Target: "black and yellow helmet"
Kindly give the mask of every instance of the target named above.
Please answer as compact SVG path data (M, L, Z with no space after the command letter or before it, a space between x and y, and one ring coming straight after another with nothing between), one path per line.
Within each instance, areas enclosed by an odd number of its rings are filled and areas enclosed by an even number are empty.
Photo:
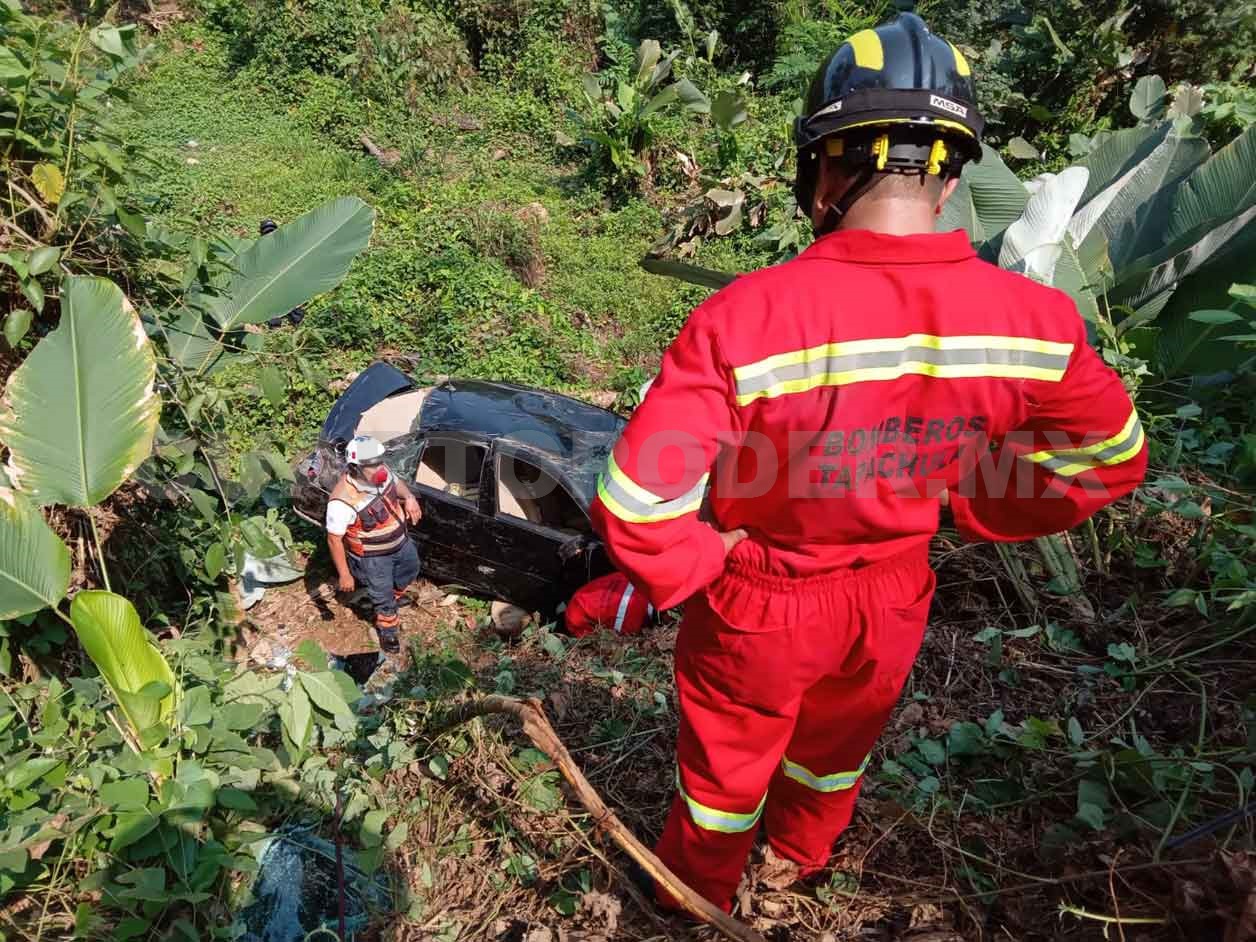
M800 208L809 215L812 205L821 149L867 171L867 177L876 172L957 175L966 160L980 160L984 122L977 110L975 90L968 62L955 46L931 32L919 16L905 11L886 24L851 35L821 67L810 88L804 114L794 124L799 163L795 191Z

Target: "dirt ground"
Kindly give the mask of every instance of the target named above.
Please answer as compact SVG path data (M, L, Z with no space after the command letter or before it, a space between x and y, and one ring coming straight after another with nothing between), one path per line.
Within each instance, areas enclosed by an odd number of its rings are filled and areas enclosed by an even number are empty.
M782 879L757 848L734 913L771 940L837 940L1120 939L1135 942L1256 939L1256 855L1222 846L1250 846L1251 832L1224 832L1158 856L1154 840L1078 829L1073 819L1078 778L1060 748L945 767L933 801L911 803L885 774L870 774L851 826L838 844L830 873L806 885ZM410 912L380 925L377 938L390 940L477 939L534 942L714 938L712 931L659 915L627 878L628 858L598 830L564 787L565 801L541 811L528 798L531 783L549 767L520 769L526 739L503 718L477 720L456 734L425 740L419 720L418 759L383 783L410 832L393 864L412 901ZM405 653L374 678L427 689L427 702L391 703L395 715L430 716L434 671L450 657L466 663L477 689L537 697L592 785L647 844L656 839L672 796L675 723L670 673L677 626L667 623L631 640L604 634L558 646L535 626L506 643L489 626L487 605L421 582L401 615ZM953 725L1004 710L1009 720L1076 714L1091 729L1137 729L1137 735L1173 742L1190 739L1201 721L1197 704L1172 676L1131 695L1112 684L1082 682L1077 667L1098 659L1084 653L1052 659L1036 646L1008 642L1002 657L1019 678L1014 692L995 682L987 647L972 636L984 624L1024 625L1032 620L1007 593L1007 581L991 549L940 545L934 554L940 582L927 638L913 677L869 768L904 755L921 736L944 736ZM367 618L333 598L326 573L315 566L305 582L273 590L248 615L254 629L246 644L251 659L266 664L310 638L339 656L377 649ZM1198 628L1178 620L1130 627L1081 616L1075 607L1051 603L1036 619L1069 626L1090 649L1133 629L1155 650L1173 651ZM1223 672L1208 680L1214 749L1242 739L1239 706L1253 682L1249 673L1230 691ZM1003 776L1042 785L991 811L968 811L967 796ZM1103 609L1129 587L1094 583L1086 589ZM1071 843L1054 839L1061 824L1077 831ZM433 775L431 761L448 761L445 777Z

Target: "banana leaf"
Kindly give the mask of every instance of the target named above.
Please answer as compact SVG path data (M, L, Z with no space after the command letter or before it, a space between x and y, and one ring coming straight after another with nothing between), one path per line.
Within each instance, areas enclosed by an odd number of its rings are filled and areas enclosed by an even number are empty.
M63 286L60 325L40 342L10 378L0 410L0 437L10 449L9 475L15 489L39 503L89 507L107 498L150 454L161 402L154 392L155 358L139 319L116 286L103 278L67 277Z
M1025 274L1042 283L1051 284L1065 242L1070 221L1088 179L1088 172L1085 168L1071 167L1045 179L1030 197L1022 215L1004 230L998 261L1000 267Z
M1189 315L1198 310L1230 308L1233 300L1228 293L1231 284L1256 281L1256 218L1232 239L1227 247L1199 271L1178 284L1154 322L1161 334L1156 345L1157 365L1167 376L1206 375L1233 369L1251 354L1235 344L1220 338L1231 331L1190 320ZM1144 304L1148 307L1160 300L1154 297Z
M284 314L316 295L334 288L346 275L353 260L368 244L373 227L374 211L357 197L346 197L323 204L254 243L233 260L235 273L224 287L222 297L207 299L207 304L222 331L230 331L248 324L256 324Z
M17 618L57 604L65 595L70 581L70 557L68 549L47 524L38 509L11 490L0 487L0 621Z
M1109 254L1118 273L1125 263L1154 251L1166 244L1166 232L1173 214L1177 192L1189 174L1209 161L1211 151L1207 142L1191 131L1189 120L1181 120L1163 142L1142 164L1130 184L1122 189L1097 226L1109 239Z
M1250 125L1240 136L1213 155L1207 162L1193 171L1177 192L1170 221L1164 239L1168 245L1201 226L1241 213L1256 203L1256 125Z
M959 228L965 229L975 244L986 242L995 237L1021 216L1029 200L1029 192L993 149L983 144L983 157L980 163L970 163L965 166L956 190L944 206L937 226L938 232Z
M1136 307L1195 273L1250 244L1256 217L1256 205L1252 205L1236 216L1214 226L1210 222L1173 244L1150 256L1140 259L1121 272L1112 294L1112 301Z
M1154 126L1142 126L1110 132L1101 132L1095 139L1095 147L1078 163L1090 171L1090 179L1081 201L1083 206L1151 154L1170 132L1172 124L1166 121Z
M133 605L125 598L106 591L86 590L78 593L71 604L70 615L81 645L98 669L137 735L159 724L169 721L175 708L179 686L171 668L142 625Z
M184 369L194 373L211 372L227 358L223 343L211 333L199 311L189 307L184 309L176 320L165 325L164 329L169 355Z
M641 268L650 273L673 278L714 290L718 290L732 283L738 277L736 275L662 258L646 257L641 261Z

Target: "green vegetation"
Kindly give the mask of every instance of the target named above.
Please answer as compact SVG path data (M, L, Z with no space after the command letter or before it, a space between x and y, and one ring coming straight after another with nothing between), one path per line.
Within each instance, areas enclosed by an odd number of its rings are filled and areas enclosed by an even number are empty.
M101 8L36 12L0 1L0 282L5 298L0 363L0 803L0 938L232 938L263 835L288 822L329 830L339 795L351 852L364 871L389 873L402 929L445 940L569 929L615 938L657 935L586 816L566 810L556 774L542 756L492 721L440 733L447 712L470 690L539 696L591 780L643 838L658 833L670 794L672 625L632 646L598 637L576 642L533 624L514 645L469 629L488 615L478 601L434 608L406 671L368 700L313 641L292 652L288 673L234 660L242 637L277 628L241 614L235 590L246 560L310 552L314 535L286 507L290 461L311 442L344 376L383 356L422 376L471 375L516 380L626 404L717 273L755 269L798 252L811 237L793 202L790 124L809 74L845 34L875 23L891 6L853 1L415 0L406 4L203 0L174 23L157 11L134 25ZM1185 0L1130 7L1056 0L1023 14L983 0L919 7L974 63L991 126L988 159L968 172L944 223L966 228L986 258L1068 290L1093 326L1094 341L1135 392L1152 441L1152 473L1136 497L1032 551L938 543L939 603L910 691L875 758L864 804L826 883L782 890L761 874L740 915L761 929L820 934L915 929L1028 938L1202 938L1225 922L1242 939L1254 837L1247 807L1256 784L1256 705L1248 676L1256 645L1256 471L1253 9ZM705 287L645 273L639 261L670 274L701 265Z

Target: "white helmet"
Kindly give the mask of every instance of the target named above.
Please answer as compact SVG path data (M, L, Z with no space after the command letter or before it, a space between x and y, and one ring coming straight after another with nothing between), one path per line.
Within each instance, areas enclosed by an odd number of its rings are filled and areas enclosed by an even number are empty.
M385 453L385 449L382 443L373 437L369 436L357 436L347 445L345 453L347 463L351 465L359 465L372 463L382 459Z

